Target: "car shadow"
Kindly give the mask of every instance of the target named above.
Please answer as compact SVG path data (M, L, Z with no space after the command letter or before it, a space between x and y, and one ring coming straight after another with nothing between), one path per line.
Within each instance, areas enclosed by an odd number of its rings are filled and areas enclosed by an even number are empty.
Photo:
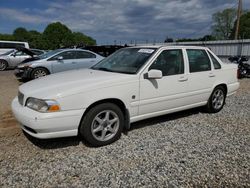
M65 147L75 146L79 145L82 141L83 142L81 138L77 136L73 137L58 138L48 139L39 139L31 136L24 131L23 132L23 133L28 140L33 143L33 144L41 149L45 149L47 150L52 149L67 148Z
M31 136L25 132L23 131L24 134L28 140L41 149L49 150L50 149L55 149L64 148L72 146L76 146L82 143L84 145L88 147L92 147L90 145L78 136L72 137L61 138L47 139L38 139ZM140 121L131 124L131 126L130 130L124 132L125 135L128 135L129 132L134 130L153 125L177 119L182 118L203 112L204 112L202 108L193 108L195 109L191 109L179 112L173 113L166 115L156 117Z

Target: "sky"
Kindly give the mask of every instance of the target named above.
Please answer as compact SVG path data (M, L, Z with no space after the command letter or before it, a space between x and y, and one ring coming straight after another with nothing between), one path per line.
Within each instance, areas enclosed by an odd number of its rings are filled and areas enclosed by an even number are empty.
M42 32L49 23L58 21L68 26L73 31L79 31L96 39L98 44L122 44L134 42L138 43L153 42L163 42L166 37L177 39L178 38L197 38L211 33L212 18L212 14L227 8L236 8L238 0L53 0L0 0L0 33L12 33L15 28L20 27L24 27L29 30L35 30ZM250 0L243 0L243 9L250 9Z

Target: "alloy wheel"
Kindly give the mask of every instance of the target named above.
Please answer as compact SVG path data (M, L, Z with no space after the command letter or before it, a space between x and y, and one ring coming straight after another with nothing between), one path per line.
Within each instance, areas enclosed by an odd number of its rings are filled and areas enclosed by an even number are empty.
M1 71L6 69L7 67L6 63L2 61L0 61L0 69Z
M42 70L36 70L34 74L34 78L39 78L47 75L46 71Z
M224 93L221 89L217 89L214 93L212 97L212 104L214 108L214 109L218 110L219 109L223 106L225 95L224 97Z
M111 110L104 110L96 115L92 122L91 128L91 132L94 138L100 141L106 141L111 139L115 136L118 131L120 122L119 119L118 115L113 111Z

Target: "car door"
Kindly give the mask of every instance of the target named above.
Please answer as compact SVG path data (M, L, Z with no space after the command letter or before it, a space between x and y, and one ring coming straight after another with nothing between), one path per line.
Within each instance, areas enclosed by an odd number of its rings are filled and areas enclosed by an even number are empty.
M185 72L185 64L183 56L183 49L171 49L169 50L163 50L153 62L145 71L140 78L140 96L139 115L158 113L158 112L180 107L187 104L187 102L185 99L187 88L188 81L187 76ZM160 79L145 79L144 74L152 69L161 70L163 77Z
M77 53L73 50L67 50L69 51L64 51L56 55L48 60L48 61L52 61L50 62L51 64L53 73L65 71L76 69L77 69L77 63L75 58L76 54Z
M189 63L189 69L188 80L189 80L188 84L190 99L189 97L190 103L196 104L194 103L199 103L207 101L212 91L214 83L215 83L215 75L213 70L212 69L211 62L205 49L186 49L186 53L187 59Z
M76 56L77 68L89 68L99 62L100 59L94 54L90 52L84 51L79 51L81 50L77 51L76 52Z

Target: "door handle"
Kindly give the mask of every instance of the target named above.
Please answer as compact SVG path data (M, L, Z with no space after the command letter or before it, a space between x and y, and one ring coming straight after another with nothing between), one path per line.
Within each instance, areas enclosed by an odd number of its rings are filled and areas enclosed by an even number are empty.
M72 64L77 64L77 62L72 62Z
M183 76L184 77L180 77L178 81L181 82L183 82L188 80L188 78Z
M209 73L209 77L215 77L215 74L211 73Z

